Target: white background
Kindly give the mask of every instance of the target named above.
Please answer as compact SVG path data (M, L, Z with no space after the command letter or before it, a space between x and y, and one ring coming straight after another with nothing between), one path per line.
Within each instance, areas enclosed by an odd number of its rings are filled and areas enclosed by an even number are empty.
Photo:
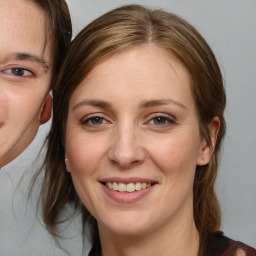
M224 142L223 153L216 188L222 208L223 222L222 227L226 235L256 247L256 115L256 0L250 0L157 0L126 1L116 0L68 0L73 21L74 35L78 32L87 24L95 18L107 11L122 4L137 3L153 7L158 7L180 15L196 27L206 39L214 51L222 70L226 86L227 98L226 120L227 124L227 134ZM35 157L41 145L43 138L47 132L49 124L41 128L34 142L20 157L0 171L0 255L34 255L67 255L56 246L53 240L47 233L42 225L35 220L33 206L29 204L26 208L26 189L29 179L24 179L17 190L17 185L26 168ZM80 223L78 217L67 229L66 233L69 238L61 240L62 246L74 255L82 255L82 248L80 234Z

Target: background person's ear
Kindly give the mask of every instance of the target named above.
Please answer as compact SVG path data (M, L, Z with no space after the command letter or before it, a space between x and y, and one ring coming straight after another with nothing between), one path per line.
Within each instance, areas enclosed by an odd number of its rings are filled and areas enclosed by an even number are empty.
M51 116L52 102L52 96L49 94L47 94L42 104L40 113L39 120L40 125L45 123L49 120Z
M201 145L201 146L197 161L197 165L202 166L208 164L210 161L214 151L217 139L218 134L220 127L220 120L217 116L213 118L211 122L208 126L209 131L210 135L210 141L211 145L208 145L207 141L203 138Z

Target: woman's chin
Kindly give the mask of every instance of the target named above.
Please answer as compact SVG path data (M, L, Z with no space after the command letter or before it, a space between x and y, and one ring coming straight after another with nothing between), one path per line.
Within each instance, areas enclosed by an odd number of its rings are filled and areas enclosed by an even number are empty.
M146 223L141 221L141 219L133 219L132 221L122 220L120 217L119 219L111 223L99 224L99 229L103 231L103 233L105 229L106 231L116 235L128 237L127 236L137 237L144 234L149 230L151 226L150 223Z

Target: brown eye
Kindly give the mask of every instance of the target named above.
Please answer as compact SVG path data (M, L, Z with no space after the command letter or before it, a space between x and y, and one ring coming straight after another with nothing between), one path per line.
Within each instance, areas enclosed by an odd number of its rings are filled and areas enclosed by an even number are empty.
M26 69L22 68L11 68L3 70L3 74L4 73L16 76L23 77L32 76L33 74L32 72Z

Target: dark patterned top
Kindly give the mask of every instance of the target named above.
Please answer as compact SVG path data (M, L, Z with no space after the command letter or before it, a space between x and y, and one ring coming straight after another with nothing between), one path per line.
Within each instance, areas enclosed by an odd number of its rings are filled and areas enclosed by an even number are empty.
M208 252L206 256L244 256L242 255L251 256L256 256L256 250L253 248L242 243L238 241L235 241L221 234L217 234L212 237L213 238ZM88 255L89 256L101 256L101 246L99 240L98 241L98 242L93 245L91 250Z
M256 256L256 250L253 248L238 241L235 241L221 234L217 234L213 237L212 241L213 240L211 247L209 250L210 251L209 256L245 256L243 255L250 256Z

